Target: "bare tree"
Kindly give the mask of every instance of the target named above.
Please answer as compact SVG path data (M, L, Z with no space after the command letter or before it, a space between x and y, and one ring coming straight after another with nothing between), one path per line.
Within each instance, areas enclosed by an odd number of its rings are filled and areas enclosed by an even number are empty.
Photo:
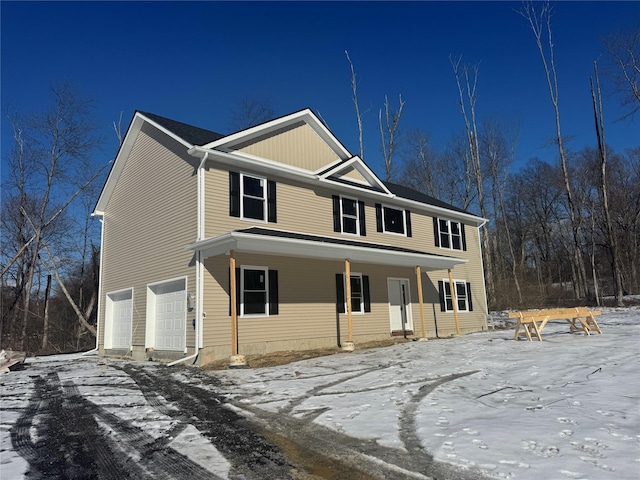
M3 249L3 284L6 280L5 275L12 269L11 277L20 281L20 289L16 303L21 332L15 344L22 351L31 320L39 317L39 311L32 308L32 298L40 284L41 260L40 256L45 244L52 244L63 235L55 230L60 227L68 208L77 196L98 177L105 167L97 168L91 163L91 153L100 141L91 115L92 101L81 96L68 84L52 86L53 106L42 113L35 114L23 121L13 121L16 143L15 154L8 157L9 169L18 173L10 176L3 186L3 203L14 201L19 216L24 217L14 222L15 232L2 232L4 245L10 245L11 249Z
M508 136L496 120L485 120L482 127L480 146L482 155L485 159L485 168L490 182L493 207L494 227L495 232L493 249L494 273L496 277L500 274L499 256L507 260L511 274L511 280L515 285L518 296L518 305L522 304L523 300L522 291L517 271L517 260L513 244L510 225L507 216L504 203L504 192L508 185L508 171L515 158L515 153L518 135L517 131ZM497 243L501 236L505 237L508 255L500 255L500 249Z
M555 116L556 135L555 139L557 144L568 205L568 211L570 218L573 241L570 253L572 257L576 275L574 282L576 287L576 293L578 297L584 297L588 294L585 266L581 248L581 219L579 209L574 199L568 167L567 155L561 130L559 99L559 90L554 53L551 24L552 10L548 1L536 3L530 1L524 3L519 13L525 18L534 35L543 65L551 101L554 108ZM546 38L546 49L544 42Z
M384 127L383 122L382 108L379 112L379 124L382 148L382 152L385 164L386 181L391 181L392 177L393 163L393 156L397 147L397 130L401 117L403 108L405 103L402 99L402 95L399 95L399 105L397 110L391 111L388 98L385 94L385 100L384 107L385 113L384 118Z
M231 113L230 127L231 131L237 131L246 129L260 124L273 119L276 115L274 109L270 103L265 100L259 100L251 98L244 98L240 100L238 107Z
M622 105L628 107L629 111L626 116L632 116L640 110L640 25L634 29L626 32L619 32L605 37L604 44L610 55L610 65L608 69L609 76L613 79L616 89L622 96Z
M601 179L600 188L602 207L605 221L606 233L612 261L614 284L614 293L616 300L617 306L623 306L623 292L620 263L619 258L617 240L613 227L609 204L607 182L607 150L605 142L605 127L600 84L597 65L597 61L594 62L595 87L593 78L590 79L594 113L595 127L599 157L600 157L600 171Z
M482 171L480 159L478 132L476 121L477 83L479 72L479 65L472 66L465 64L461 66L462 56L454 60L450 55L450 60L455 76L458 89L460 110L465 124L469 153L471 158L477 191L477 199L482 217L488 218L484 200ZM494 296L495 292L493 274L493 260L491 256L488 228L481 229L483 253L485 260L485 278L489 302Z
M345 50L345 54L349 63L351 72L351 76L352 100L354 104L358 128L359 148L359 155L361 159L364 159L363 126L362 119L360 110L359 105L357 94L357 88L358 84L354 67L347 50Z

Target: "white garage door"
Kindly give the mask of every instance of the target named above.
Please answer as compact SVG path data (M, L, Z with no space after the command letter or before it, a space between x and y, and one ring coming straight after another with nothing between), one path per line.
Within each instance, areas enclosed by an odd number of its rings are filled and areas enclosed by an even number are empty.
M166 350L183 351L185 347L186 297L185 282L182 280L158 286L155 287L156 301L156 329L155 348L159 350Z
M131 344L132 305L132 293L129 289L128 291L109 294L108 299L110 303L111 327L111 343L110 348L129 348Z

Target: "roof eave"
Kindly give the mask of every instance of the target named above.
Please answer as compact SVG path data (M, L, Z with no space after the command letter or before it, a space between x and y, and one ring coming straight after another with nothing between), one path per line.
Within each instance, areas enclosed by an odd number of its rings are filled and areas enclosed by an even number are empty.
M205 258L226 254L232 250L240 252L314 259L340 261L347 259L361 263L410 267L418 266L425 270L432 270L451 269L456 265L468 263L468 259L417 253L402 252L390 250L383 250L352 245L334 244L306 240L258 235L242 232L234 231L223 235L203 240L186 246L187 249L201 252Z

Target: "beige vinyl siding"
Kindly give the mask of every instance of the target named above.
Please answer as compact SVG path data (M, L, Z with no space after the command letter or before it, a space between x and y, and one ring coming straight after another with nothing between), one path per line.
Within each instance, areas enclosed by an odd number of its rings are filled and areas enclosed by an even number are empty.
M314 188L307 184L298 183L273 177L267 177L277 182L277 223L260 222L255 220L246 220L229 216L229 174L227 170L212 168L207 172L206 183L206 218L205 223L206 237L214 237L232 230L248 228L254 226L355 240L398 246L446 256L474 259L479 255L477 248L472 245L477 241L477 228L472 225L466 225L468 252L444 249L435 246L432 216L418 210L411 209L412 237L376 232L376 219L375 202L400 208L390 201L374 200L365 197L356 192L347 196L365 201L365 214L367 235L358 237L333 231L333 211L332 196L340 193L321 186Z
M301 122L271 134L254 139L250 142L234 146L238 151L263 158L312 171L317 171L337 160L338 156L317 134L311 127Z
M139 134L105 211L102 274L101 304L105 306L105 293L126 288L133 288L133 320L132 329L133 345L144 347L147 292L147 284L187 276L187 291L195 291L195 267L192 263L194 254L184 248L186 244L193 242L196 237L197 205L196 174L197 160L187 155L185 147L145 124ZM187 346L194 347L193 329L187 328ZM101 311L100 345L104 338L104 307ZM187 315L187 323L190 327L191 323Z

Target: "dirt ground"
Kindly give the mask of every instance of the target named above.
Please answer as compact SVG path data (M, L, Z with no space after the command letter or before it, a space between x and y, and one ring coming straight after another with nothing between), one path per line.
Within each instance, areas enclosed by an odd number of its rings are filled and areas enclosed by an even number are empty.
M347 355L351 352L346 352L337 347L330 347L330 348L296 351L292 350L286 351L281 351L257 355L246 355L247 368L260 368L278 366L312 358L339 354L343 355ZM355 345L355 350L363 350L373 348L385 347L400 343L410 342L415 340L398 337L386 340L362 343ZM203 367L203 370L223 370L229 368L229 362L227 358L209 363Z

